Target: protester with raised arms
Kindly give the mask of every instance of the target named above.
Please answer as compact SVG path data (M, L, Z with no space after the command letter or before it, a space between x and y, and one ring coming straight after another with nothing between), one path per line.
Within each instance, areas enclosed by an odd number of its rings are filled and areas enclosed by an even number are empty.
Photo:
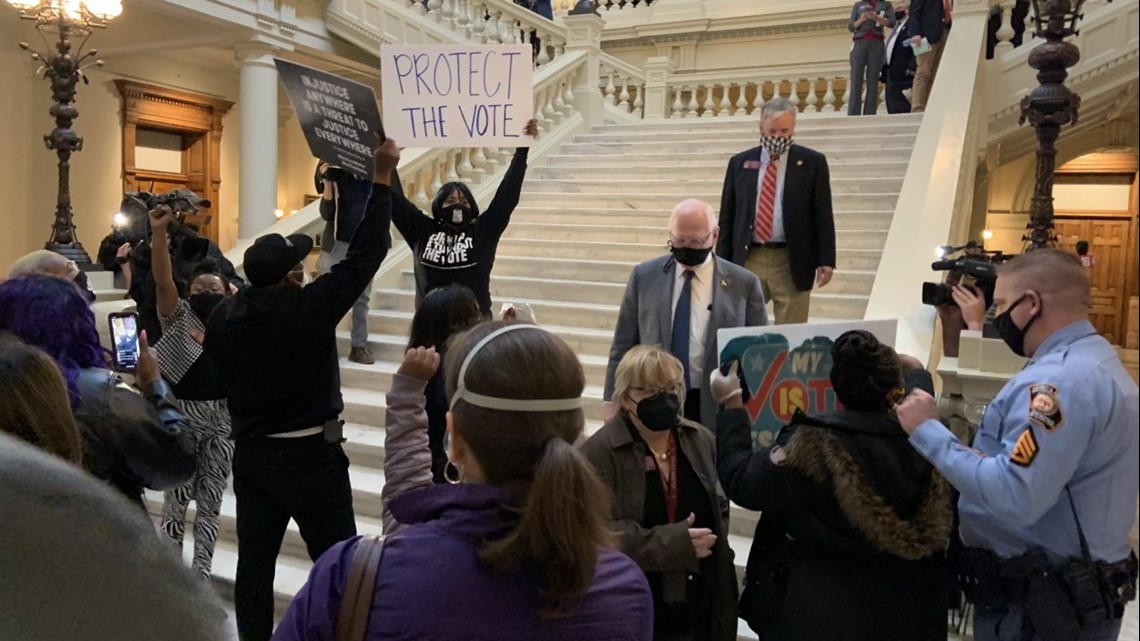
M430 217L399 193L393 193L392 221L412 249L416 262L416 295L417 305L428 291L454 283L465 285L475 293L481 313L487 318L491 318L490 277L499 241L519 200L527 165L528 147L518 147L494 198L486 210L481 212L469 187L463 182L450 182L443 185L433 199ZM522 132L534 138L538 135L537 120L531 119Z

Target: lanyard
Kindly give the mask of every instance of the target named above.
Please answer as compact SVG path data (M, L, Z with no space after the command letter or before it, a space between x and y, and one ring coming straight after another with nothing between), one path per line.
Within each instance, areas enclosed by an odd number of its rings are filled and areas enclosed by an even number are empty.
M662 472L659 460L654 456L654 464L658 471L658 475L664 492L668 522L673 523L677 521L678 501L678 473L676 439L676 433L671 431L667 446L665 461L669 468L668 480Z

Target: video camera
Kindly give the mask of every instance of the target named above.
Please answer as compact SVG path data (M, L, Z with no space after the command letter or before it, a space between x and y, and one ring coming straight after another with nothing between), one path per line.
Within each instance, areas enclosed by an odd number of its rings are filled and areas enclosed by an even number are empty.
M1008 258L1001 251L988 251L973 241L961 247L948 246L940 248L942 259L931 264L932 270L949 272L945 281L940 283L924 282L922 289L922 302L926 305L937 306L957 306L952 295L952 287L956 285L968 288L983 296L987 310L993 303L998 266ZM962 254L954 258L947 257L960 252Z
M196 227L185 222L186 215L197 212L199 208L209 208L211 203L188 189L176 189L169 192L158 194L147 192L125 192L120 208L120 213L116 216L130 232L123 235L131 235L133 243L150 238L151 232L148 213L157 207L165 205L170 208L174 217L169 229L169 238L172 256L175 262L176 272L179 264L195 264L205 259L209 248L209 241L199 236ZM146 257L139 257L148 263Z

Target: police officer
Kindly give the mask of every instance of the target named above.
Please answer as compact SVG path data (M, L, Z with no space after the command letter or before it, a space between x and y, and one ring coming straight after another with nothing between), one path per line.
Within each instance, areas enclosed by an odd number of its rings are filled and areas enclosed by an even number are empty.
M1045 248L1015 258L999 268L995 294L995 325L1005 343L1016 353L1030 358L1026 367L1009 381L987 409L971 448L958 441L940 422L934 397L915 390L897 409L898 417L911 442L960 492L960 537L964 546L965 573L972 577L977 606L974 628L977 641L1098 641L1118 638L1125 603L1135 597L1136 556L1129 549L1128 533L1132 523L1140 480L1138 440L1140 433L1140 393L1113 348L1089 323L1090 282L1077 256Z

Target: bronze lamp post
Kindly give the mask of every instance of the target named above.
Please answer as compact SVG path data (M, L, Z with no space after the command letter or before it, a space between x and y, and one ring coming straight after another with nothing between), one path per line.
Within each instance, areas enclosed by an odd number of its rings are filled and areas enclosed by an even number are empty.
M106 28L108 21L118 16L123 8L119 0L6 0L20 12L21 18L34 21L46 48L41 52L34 51L28 43L19 43L22 49L32 51L32 59L42 63L37 71L50 81L54 103L49 111L57 126L44 137L47 148L56 152L58 159L58 192L52 232L45 248L61 254L78 263L90 263L91 259L76 237L70 194L70 154L82 150L83 139L70 127L79 114L74 102L78 81L89 82L82 70L91 64L102 65L98 59L83 64L97 54L96 50L82 51L94 29ZM57 36L54 43L49 43L45 33ZM82 38L78 47L73 48L72 38Z
M1080 98L1063 84L1070 68L1080 60L1079 47L1064 40L1077 33L1077 24L1083 17L1081 10L1086 0L1032 0L1033 16L1036 36L1045 40L1032 51L1029 57L1029 65L1037 71L1038 86L1022 99L1020 125L1027 121L1034 127L1038 141L1035 190L1031 203L1030 218L1024 239L1027 251L1055 245L1053 193L1056 153L1055 144L1063 125L1077 122Z

